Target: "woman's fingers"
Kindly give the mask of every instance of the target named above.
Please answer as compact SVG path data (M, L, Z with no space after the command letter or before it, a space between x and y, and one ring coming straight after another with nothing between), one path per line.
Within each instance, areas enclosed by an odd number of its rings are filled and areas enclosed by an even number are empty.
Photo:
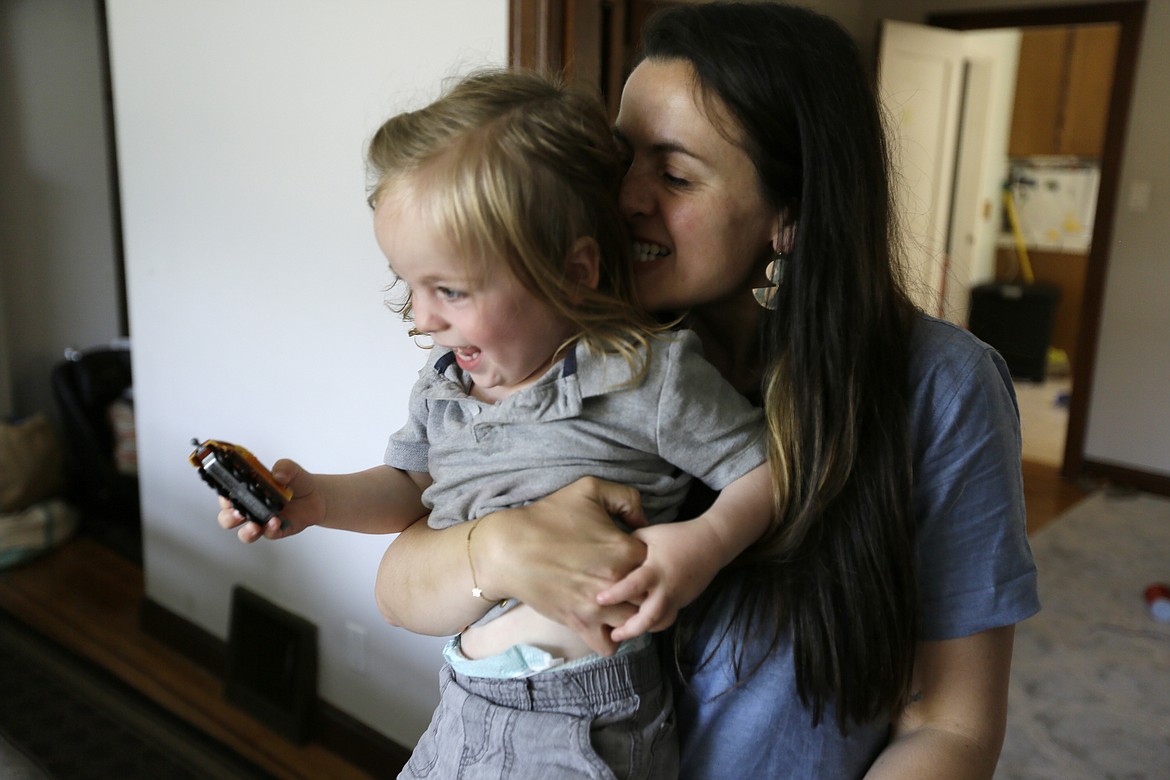
M637 611L635 606L625 603L599 604L597 594L638 568L646 556L645 543L620 529L614 522L615 515L634 526L644 523L639 495L634 489L593 478L583 478L525 507L502 511L485 518L475 536L479 585L487 592L518 599L546 617L572 629L596 652L610 655L618 645L609 634L614 626L623 624Z
M610 515L620 517L629 527L644 527L647 523L643 513L639 491L633 487L586 476L569 487L579 486Z
M612 636L612 626L625 624L636 612L636 608L628 603L609 607L602 607L590 614L569 613L564 624L571 629L595 652L604 656L609 656L614 654L622 640Z

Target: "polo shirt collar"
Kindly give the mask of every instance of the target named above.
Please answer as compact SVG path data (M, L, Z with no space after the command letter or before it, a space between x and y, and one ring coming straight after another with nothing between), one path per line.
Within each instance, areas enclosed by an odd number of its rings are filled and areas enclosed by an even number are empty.
M583 399L604 394L628 381L632 373L622 356L599 356L592 353L581 342L577 342L569 354L534 383L496 404L489 404L467 395L468 378L455 362L455 353L449 350L439 354L420 371L420 381L415 390L426 399L461 401L480 405L483 411L476 419L476 424L515 421L542 421L571 418L579 415Z

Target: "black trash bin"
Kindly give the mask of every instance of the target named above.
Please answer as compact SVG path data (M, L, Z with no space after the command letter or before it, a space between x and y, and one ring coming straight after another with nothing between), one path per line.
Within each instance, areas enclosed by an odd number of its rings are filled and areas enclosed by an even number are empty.
M1042 284L1026 284L988 283L972 288L968 328L973 334L996 349L1004 358L1013 377L1039 382L1044 382L1056 308L1059 301L1059 290L1055 287Z

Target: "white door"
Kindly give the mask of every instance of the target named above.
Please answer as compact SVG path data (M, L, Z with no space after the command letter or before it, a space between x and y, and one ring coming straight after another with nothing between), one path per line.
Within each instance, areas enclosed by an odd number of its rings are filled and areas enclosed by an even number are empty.
M966 319L970 286L993 278L995 243L1001 210L998 192L1004 180L1019 38L1018 31L961 32L885 20L880 53L879 92L887 113L894 165L895 195L912 297L927 312L962 324Z

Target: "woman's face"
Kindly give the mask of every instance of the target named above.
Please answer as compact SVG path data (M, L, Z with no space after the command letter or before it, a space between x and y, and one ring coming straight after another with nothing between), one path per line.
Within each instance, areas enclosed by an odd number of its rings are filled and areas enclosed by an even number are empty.
M635 270L639 300L649 311L690 309L741 295L749 297L751 288L765 285L763 270L779 227L778 212L761 195L754 166L745 151L722 135L701 105L691 64L682 60L645 60L633 71L624 88L615 131L632 157L621 191L621 203L634 239ZM723 126L738 129L738 125L729 119ZM715 101L717 111L724 112L722 101Z

